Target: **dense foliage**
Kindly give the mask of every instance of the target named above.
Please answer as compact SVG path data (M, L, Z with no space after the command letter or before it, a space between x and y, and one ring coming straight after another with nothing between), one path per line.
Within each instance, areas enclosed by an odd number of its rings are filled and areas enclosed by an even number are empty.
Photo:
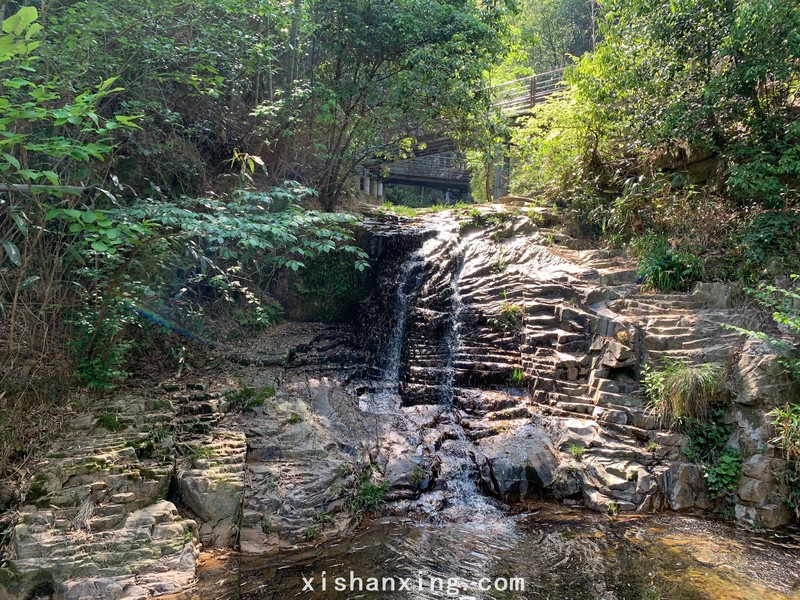
M184 1L124 0L108 3L62 0L43 4L41 17L22 35L31 41L11 51L37 63L16 64L26 72L8 77L4 90L18 89L17 97L40 87L49 97L36 96L48 107L61 96L67 104L61 111L68 126L79 127L80 135L60 134L70 141L84 134L82 127L93 126L107 144L89 157L105 156L104 167L75 174L80 181L102 182L108 169L140 191L145 183L164 192L196 194L215 184L236 153L261 158L273 183L295 178L320 190L322 204L330 209L356 166L368 158L409 148L411 136L435 127L459 127L486 109L481 84L483 73L501 48L497 31L506 12L505 3L476 4L467 0L452 0L422 3L415 0L373 2L333 0L297 0L292 3L263 0ZM136 115L139 128L119 127L117 115ZM40 157L61 158L51 146L41 148ZM97 83L114 77L115 93ZM27 6L24 19L33 22L37 10ZM8 153L12 164L22 159L18 148ZM27 112L22 119L40 131Z
M568 74L569 89L556 101L541 105L512 139L515 156L512 186L515 192L540 191L557 199L594 229L623 242L650 230L684 241L687 251L706 254L713 274L751 273L776 259L773 269L785 272L797 258L796 211L800 179L800 107L798 95L800 88L800 7L795 3L770 0L746 1L698 0L646 2L639 0L607 0L601 3L599 30L602 39L593 52L585 54Z

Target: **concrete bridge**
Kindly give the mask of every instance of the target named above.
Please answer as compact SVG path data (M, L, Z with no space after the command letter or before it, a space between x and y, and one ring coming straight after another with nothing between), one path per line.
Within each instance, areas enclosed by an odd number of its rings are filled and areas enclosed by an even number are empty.
M384 197L383 185L393 183L426 187L461 193L468 191L471 175L467 167L465 157L459 153L453 139L442 135L420 136L414 152L414 157L388 164L376 164L365 169L360 179L360 188L363 193L380 202ZM503 116L510 120L516 120L529 114L535 105L545 101L554 93L563 89L563 68L507 82L490 87L494 107ZM503 152L499 150L494 176L494 195L498 197L505 194L504 183L507 179L508 162L503 159Z

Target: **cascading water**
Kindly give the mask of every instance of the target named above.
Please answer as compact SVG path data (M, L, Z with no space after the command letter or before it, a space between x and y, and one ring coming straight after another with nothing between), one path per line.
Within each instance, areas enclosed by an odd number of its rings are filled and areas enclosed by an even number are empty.
M460 415L455 401L457 372L467 309L461 294L460 278L470 255L470 239L463 237L453 223L444 220L434 223L436 234L404 257L390 275L383 278L381 285L392 289L393 299L389 305L393 313L390 329L380 350L379 373L369 385L369 391L358 398L361 411L378 415L393 416L393 431L418 430L415 419L422 413L435 412L435 419L423 427L436 431L429 436L434 442L421 444L419 449L437 465L438 483L434 491L444 502L445 510L456 518L465 511L497 514L496 504L480 493L475 483L474 444L468 438L460 424Z

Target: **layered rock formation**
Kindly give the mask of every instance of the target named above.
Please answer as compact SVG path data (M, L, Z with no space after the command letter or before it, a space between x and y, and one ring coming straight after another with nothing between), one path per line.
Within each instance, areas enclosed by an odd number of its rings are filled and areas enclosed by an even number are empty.
M374 508L432 519L468 519L478 511L503 512L505 504L547 498L600 511L707 511L714 507L700 468L684 458L685 435L663 430L646 408L639 384L642 366L668 358L724 362L730 373L730 442L744 455L743 473L734 505L737 519L774 528L793 518L781 499L780 473L786 464L769 444L772 431L764 413L789 400L794 392L767 349L724 326L748 324L730 306L730 290L722 285L700 285L692 294L643 294L628 261L582 245L555 230L544 228L541 211L494 206L469 213L442 213L423 220L369 220L361 240L372 256L377 285L354 325L285 324L253 337L239 349L218 350L225 366L152 390L117 394L74 421L70 435L51 448L40 464L14 524L3 584L18 597L54 593L59 598L142 598L179 589L192 581L198 549L237 546L250 556L321 543L342 536Z

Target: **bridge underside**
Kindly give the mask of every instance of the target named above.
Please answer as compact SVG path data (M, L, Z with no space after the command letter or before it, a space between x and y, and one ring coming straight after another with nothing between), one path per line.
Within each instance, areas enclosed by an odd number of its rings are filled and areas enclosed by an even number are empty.
M426 133L418 130L412 158L387 164L377 161L366 166L361 179L361 189L375 199L383 198L383 184L396 184L463 193L469 193L471 176L466 166L465 156L459 152L455 141L446 135L444 131ZM491 92L495 109L512 123L518 122L520 118L530 113L536 104L547 101L553 94L563 89L563 68L493 86ZM497 198L507 193L508 159L502 148L498 146L492 168L494 180L492 195Z
M463 192L469 191L469 179L465 180L461 179L445 179L429 177L395 176L391 175L382 181L386 184L394 184L424 187L437 189L445 191L448 190Z

